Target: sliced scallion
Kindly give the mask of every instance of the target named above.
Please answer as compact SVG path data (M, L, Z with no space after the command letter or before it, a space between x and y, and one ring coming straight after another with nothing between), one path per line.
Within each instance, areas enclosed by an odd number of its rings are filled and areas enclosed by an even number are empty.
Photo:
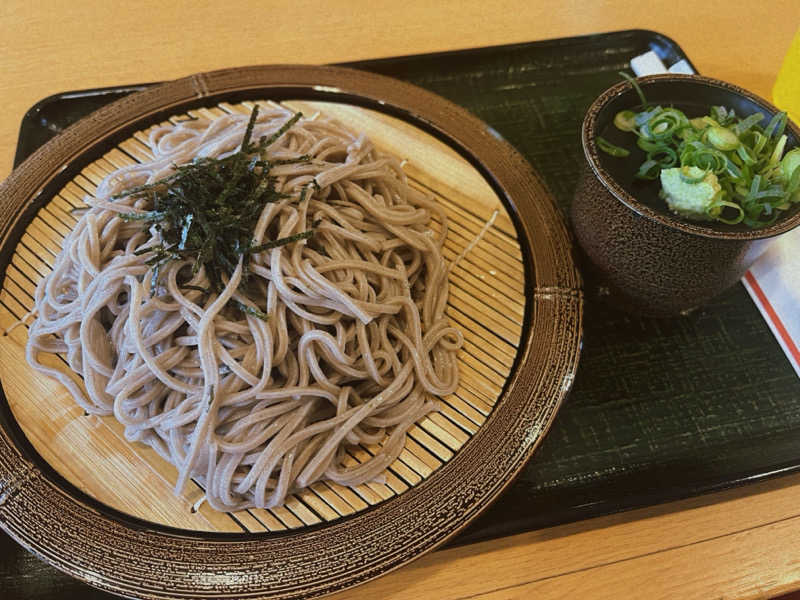
M626 149L611 143L602 137L598 136L596 139L596 143L599 149L608 154L612 156L619 157L625 157L629 155L630 151Z
M636 126L635 119L636 113L630 110L624 110L616 113L614 120L614 125L619 129L626 132L634 130Z
M785 133L788 120L786 113L780 112L771 117L764 127L765 116L759 112L740 118L734 110L724 106L711 106L708 115L689 119L683 111L670 106L656 106L648 102L635 78L622 74L632 85L642 103L633 110L620 110L613 120L617 129L634 133L637 147L647 155L635 174L636 179L653 180L658 178L662 170L681 166L681 180L685 183L701 183L713 173L713 185L718 186L717 196L697 218L711 218L727 224L742 223L750 227L761 227L774 223L781 213L800 201L800 147L786 151L790 137ZM627 157L630 152L599 137L597 146L612 156ZM700 170L702 177L694 171L684 171L691 166Z

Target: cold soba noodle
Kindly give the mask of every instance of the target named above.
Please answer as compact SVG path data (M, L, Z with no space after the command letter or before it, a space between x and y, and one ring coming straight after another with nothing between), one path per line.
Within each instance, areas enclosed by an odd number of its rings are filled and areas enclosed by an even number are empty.
M351 486L379 478L404 447L407 429L436 407L435 397L452 393L459 383L455 357L462 338L445 317L449 270L440 253L447 230L445 216L435 201L410 187L397 159L377 152L369 140L325 119L298 119L282 108L263 109L249 124L247 115L232 115L154 128L149 139L154 161L121 168L104 179L56 260L52 273L39 284L35 297L37 317L30 330L26 356L33 366L63 383L86 412L113 416L124 425L127 440L145 442L179 469L178 491L190 476L203 485L210 506L223 511L280 505L295 490L324 479ZM200 214L196 205L180 215L174 204L165 209L170 194L183 193L191 204L191 168L182 181L178 165L219 165L224 159L234 177L251 177L254 186L235 201L255 211L246 233L209 242L225 221L237 185L225 180L210 205L217 212ZM64 352L71 368L84 378L86 393L68 374L38 362L39 352ZM347 445L371 445L375 455L361 465L347 460ZM433 212L443 225L438 236L429 228ZM193 245L201 249L191 256L186 249Z

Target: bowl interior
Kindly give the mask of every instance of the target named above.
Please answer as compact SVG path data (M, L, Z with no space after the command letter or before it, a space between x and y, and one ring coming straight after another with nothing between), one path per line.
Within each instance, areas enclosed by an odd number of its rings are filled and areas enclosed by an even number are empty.
M661 186L658 180L644 181L634 177L639 167L646 159L646 153L636 146L634 133L621 131L613 124L614 116L621 110L636 110L641 101L630 84L623 92L611 98L597 113L594 129L591 133L591 139L601 136L612 143L630 150L630 156L623 158L614 157L602 151L596 153L601 168L632 197L634 210L645 207L657 215L674 222L684 221L672 213L658 194ZM708 115L711 106L724 106L735 111L739 117L745 117L760 111L764 116L761 125L765 126L778 110L757 98L705 79L689 77L665 77L638 80L648 103L680 109L690 118ZM759 231L742 224L730 225L719 222L703 222L693 221L693 226L722 233L751 232ZM787 150L800 144L800 134L796 126L788 123L785 132L788 137ZM796 204L780 216L781 221L800 215L800 204Z

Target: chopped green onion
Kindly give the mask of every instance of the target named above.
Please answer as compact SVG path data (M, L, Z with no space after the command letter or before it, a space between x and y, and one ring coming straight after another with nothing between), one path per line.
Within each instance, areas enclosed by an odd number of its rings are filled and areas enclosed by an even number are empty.
M800 148L796 148L786 153L781 161L781 165L783 176L785 181L790 181L796 172L800 171Z
M787 142L787 136L782 134L772 153L768 162L768 166L774 166L780 161Z
M648 158L640 167L635 176L636 178L643 179L654 179L658 178L661 168L657 161Z
M723 106L711 106L711 113L710 117L716 121L720 126L725 126L731 123L737 118L734 110L730 110Z
M711 145L715 148L722 151L727 151L734 150L739 147L740 143L736 134L728 128L717 126L707 129L706 134L707 138Z
M755 165L757 161L753 153L749 150L747 146L741 145L736 148L736 152L735 156L739 157L744 165Z
M648 111L646 110L639 113L638 112L634 120L637 127L642 127L654 117L658 114L664 109L659 106ZM644 132L636 131L637 134L642 135L646 135Z
M764 132L767 137L778 137L782 135L787 121L787 114L784 112L780 112L773 116Z
M624 110L616 113L614 120L614 125L619 129L626 132L634 130L636 126L635 119L636 113L630 110Z
M699 183L705 179L709 172L708 170L702 171L698 176L694 177L688 174L688 170L686 167L682 167L680 173L680 179L684 182L690 184L695 184Z
M693 128L699 130L703 130L710 126L706 119L702 117L697 117L699 118L694 118L689 120L689 121Z
M626 74L621 74L633 86L641 101L638 110L622 110L614 117L614 125L620 130L633 132L636 145L647 155L635 174L635 179L658 180L662 170L681 167L680 182L699 185L713 173L713 184L717 190L714 199L701 215L680 213L689 218L713 219L728 224L742 223L750 227L763 227L775 222L781 213L800 201L800 147L786 151L790 136L784 133L788 120L786 113L780 112L771 117L764 127L765 115L759 112L743 117L737 116L735 110L722 106L711 106L708 115L690 119L678 108L649 105L636 79ZM627 149L598 140L598 146L612 156L628 156ZM692 166L700 171L687 171ZM676 205L674 197L669 206Z
M764 116L762 113L758 112L747 117L738 123L733 127L734 131L737 136L741 136L750 129L750 128L759 123L763 120Z
M718 209L728 207L737 210L737 217L730 219L722 216L721 211L716 214L713 218L727 224L732 225L740 223L744 218L744 212L741 206L735 203L726 201L719 201L712 206L712 209Z
M624 72L619 72L619 75L631 83L641 101L641 104L643 107L647 105L647 101L641 88L635 78L628 74Z
M609 142L602 137L596 137L596 143L599 149L608 154L612 156L619 157L625 157L629 155L630 151L621 147L615 145Z
M664 147L658 149L655 151L648 153L648 158L658 163L661 168L668 168L673 166L677 163L678 159L677 153L671 147Z
M682 112L675 109L665 109L654 116L647 122L647 127L652 133L652 137L659 140L666 140L682 129L689 125L688 120Z

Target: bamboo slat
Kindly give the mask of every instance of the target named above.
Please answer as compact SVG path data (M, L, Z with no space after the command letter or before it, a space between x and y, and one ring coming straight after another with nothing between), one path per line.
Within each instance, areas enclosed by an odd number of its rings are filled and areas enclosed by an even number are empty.
M436 197L448 219L448 234L443 251L450 262L473 240L494 211L498 211L494 225L452 272L448 315L464 333L465 343L459 355L460 386L456 393L440 400L441 411L425 417L410 429L405 449L380 480L350 488L322 481L290 497L284 505L271 510L247 510L228 515L216 512L203 503L195 513L192 508L204 491L193 481L177 497L173 492L177 470L144 444L126 442L122 426L111 417L86 416L61 385L36 373L24 359L26 327L19 327L0 339L0 378L14 415L30 441L46 461L75 486L104 503L136 517L174 527L206 531L251 532L297 529L354 513L402 493L423 481L457 452L481 426L496 401L512 366L522 327L525 304L522 258L507 211L479 173L447 145L397 119L359 107L326 103L288 102L289 107L309 115L320 111L369 136L378 147L407 159L404 168L412 185ZM30 223L12 257L0 295L0 328L8 328L32 309L36 283L49 272L64 239L79 217L77 212L107 174L116 169L152 157L147 145L148 129L137 133L87 166L44 207ZM228 112L250 112L252 102L189 112L195 116L215 116ZM380 451L377 445L350 448L345 461L354 466ZM44 360L66 371L65 360L50 355ZM443 225L437 221L431 227L439 233Z

